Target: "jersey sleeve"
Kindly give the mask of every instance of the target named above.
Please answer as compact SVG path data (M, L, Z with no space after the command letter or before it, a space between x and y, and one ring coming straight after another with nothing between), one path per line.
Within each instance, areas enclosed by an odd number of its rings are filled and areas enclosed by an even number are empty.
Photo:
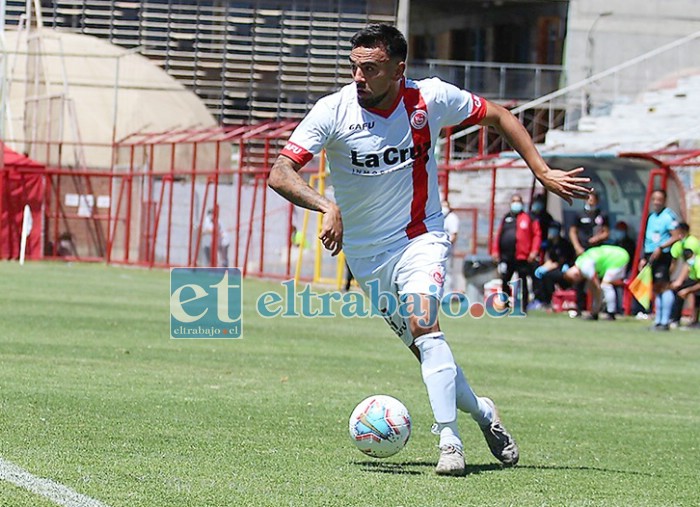
M667 229L668 231L672 231L676 229L677 228L679 224L679 220L675 212L669 208L666 208L667 213Z
M332 130L334 114L327 100L322 99L314 105L314 106L293 132L285 146L280 153L302 166L308 163L316 154L320 153L328 141Z
M442 119L443 126L468 125L474 125L479 123L486 115L486 101L480 97L466 90L461 89L453 85L434 78L439 85L439 91L437 94L437 102L442 106L443 110Z
M672 258L677 259L681 257L684 249L684 241L682 240L678 240L672 244L670 251Z

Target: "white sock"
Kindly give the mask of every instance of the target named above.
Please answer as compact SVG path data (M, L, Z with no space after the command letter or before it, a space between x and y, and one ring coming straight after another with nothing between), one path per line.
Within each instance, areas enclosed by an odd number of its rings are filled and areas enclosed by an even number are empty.
M604 283L600 285L603 293L606 305L606 312L610 314L616 313L617 301L616 293L615 288L612 284Z
M450 349L441 332L419 336L414 342L420 352L422 376L427 389L428 395L440 436L440 446L449 445L462 446L457 426L456 383L457 367Z
M464 412L469 413L476 423L481 427L487 426L491 421L493 416L491 407L480 398L476 396L469 384L461 368L457 365L456 384L456 404L458 409Z
M457 426L457 420L447 424L437 424L437 432L440 437L439 448L447 445L451 445L462 450L463 448L462 443Z

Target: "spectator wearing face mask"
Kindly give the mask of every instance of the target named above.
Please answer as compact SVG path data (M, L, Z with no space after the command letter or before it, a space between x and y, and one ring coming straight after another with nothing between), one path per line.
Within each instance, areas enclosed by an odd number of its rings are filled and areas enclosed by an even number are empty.
M581 255L586 249L604 244L608 240L610 232L608 216L600 210L599 203L599 195L595 192L591 192L585 204L583 213L577 215L576 219L569 229L569 238L573 246L577 256ZM573 284L577 295L577 316L581 315L587 304L586 284L584 280L583 282Z
M520 195L516 194L511 197L510 210L502 220L493 250L494 257L498 262L498 271L501 276L503 291L511 297L510 288L508 284L516 271L521 281L522 299L525 309L529 301L528 279L532 273L534 264L538 258L542 238L539 223L524 211L523 201Z
M546 209L546 197L544 193L541 193L534 196L530 209L530 214L533 219L537 221L543 234L546 234L554 220L551 214ZM543 262L544 260L545 252L548 246L548 238L543 236L540 249L540 257L538 261Z
M569 230L569 238L575 250L576 255L580 255L588 248L604 244L608 239L610 233L608 216L600 210L599 203L599 198L597 193L591 191L585 204L583 213L577 215L576 220Z

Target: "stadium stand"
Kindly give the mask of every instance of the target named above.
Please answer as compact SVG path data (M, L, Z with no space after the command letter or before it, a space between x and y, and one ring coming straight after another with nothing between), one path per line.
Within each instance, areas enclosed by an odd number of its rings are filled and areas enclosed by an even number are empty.
M125 48L135 48L197 94L223 126L279 118L300 118L317 98L334 90L346 80L347 73L336 62L346 60L349 53L349 36L370 21L394 21L394 4L393 0L324 2L322 8L313 1L277 2L274 9L262 2L190 2L179 0L165 2L154 0L138 2L113 0L60 0L42 4L43 25L59 30L93 35ZM22 22L26 3L19 0L8 0L7 5L7 24L16 26Z

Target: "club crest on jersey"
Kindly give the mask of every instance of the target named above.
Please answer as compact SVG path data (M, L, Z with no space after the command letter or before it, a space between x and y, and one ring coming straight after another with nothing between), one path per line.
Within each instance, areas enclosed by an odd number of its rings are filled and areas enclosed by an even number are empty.
M421 129L425 127L428 123L428 119L427 112L423 110L419 109L414 111L410 116L410 123L413 128L417 129Z

